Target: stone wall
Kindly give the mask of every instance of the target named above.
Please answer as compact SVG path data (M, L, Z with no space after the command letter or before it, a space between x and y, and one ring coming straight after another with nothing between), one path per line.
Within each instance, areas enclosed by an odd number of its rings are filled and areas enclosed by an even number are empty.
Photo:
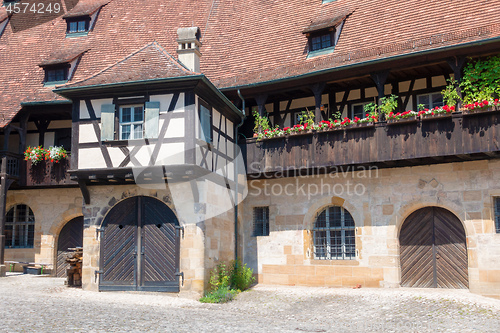
M495 234L493 196L500 196L500 160L484 160L457 163L351 172L341 172L319 176L272 179L249 180L249 195L240 207L241 220L240 224L244 258L247 263L258 272L259 282L272 284L351 287L359 284L370 287L396 287L400 285L399 232L406 217L419 208L434 206L445 208L457 216L463 224L467 238L470 291L483 294L500 295L500 234ZM351 213L356 225L356 260L314 260L312 252L312 230L315 217L323 209L330 205L342 206ZM257 206L270 206L270 236L252 237L253 209Z
M24 248L16 249L5 249L5 261L35 262L37 263L50 264L53 271L57 253L57 242L59 233L65 224L75 217L82 216L82 197L79 188L59 188L57 189L40 189L18 190L9 190L7 193L7 213L14 205L21 204L26 204L31 208L35 217L35 228L34 247L29 249ZM16 265L16 271L22 271L22 265Z

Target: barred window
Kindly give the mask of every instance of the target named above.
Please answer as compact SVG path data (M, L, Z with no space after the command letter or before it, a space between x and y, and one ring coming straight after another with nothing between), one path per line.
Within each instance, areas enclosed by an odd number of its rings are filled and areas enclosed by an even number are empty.
M316 219L313 230L314 244L314 259L332 260L337 259L355 259L355 226L354 221L350 213L342 207L336 206L332 206L325 209L319 213Z
M5 246L8 248L32 248L34 243L34 229L35 219L32 210L27 205L19 204L10 209L6 215L5 230L6 242Z
M254 207L254 227L253 236L268 236L269 234L269 207Z
M496 197L495 200L495 225L496 233L500 233L500 197Z

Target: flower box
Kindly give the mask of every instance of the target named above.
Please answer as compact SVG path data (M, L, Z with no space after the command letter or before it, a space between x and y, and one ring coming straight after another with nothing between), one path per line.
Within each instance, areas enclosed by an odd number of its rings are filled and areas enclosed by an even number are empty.
M345 129L348 130L361 129L374 128L375 123L373 122L369 122L365 123L352 123L348 125L345 126Z
M421 114L420 116L422 121L434 120L447 119L451 119L452 114L451 112L448 112L444 113L426 114Z
M465 108L461 108L462 114L465 116L479 114L490 113L494 112L498 112L499 110L498 106L488 106L490 107L475 108L471 110L472 109Z
M411 117L396 119L387 119L387 125L395 125L411 123L417 122L418 120L417 116L411 116Z

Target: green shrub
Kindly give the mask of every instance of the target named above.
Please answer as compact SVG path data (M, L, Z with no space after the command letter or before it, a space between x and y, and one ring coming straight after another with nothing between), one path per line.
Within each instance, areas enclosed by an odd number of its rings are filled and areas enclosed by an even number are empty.
M230 289L229 287L225 286L226 287L221 287L215 290L208 293L198 301L205 303L224 303L232 300L234 297L238 292L237 290Z
M479 101L487 100L491 98L496 98L500 96L500 56L492 56L492 57L469 60L463 70L463 76L460 85L462 89L464 103L467 104Z
M253 275L253 271L250 267L249 269L246 264L242 265L240 260L238 259L232 262L232 269L230 273L230 282L231 288L241 291L247 290L255 281L255 277Z
M207 303L224 303L232 300L237 293L248 289L255 280L252 269L248 268L246 264L242 265L240 259L231 262L228 269L227 265L223 262L221 262L212 270L209 282L210 284L210 292L206 293L206 295L200 299L200 302Z

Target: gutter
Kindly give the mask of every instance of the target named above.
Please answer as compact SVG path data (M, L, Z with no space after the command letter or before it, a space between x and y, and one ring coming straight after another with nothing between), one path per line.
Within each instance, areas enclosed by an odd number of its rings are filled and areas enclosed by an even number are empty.
M238 166L237 164L238 158L234 158L235 168L235 177L236 175L235 184L235 204L234 221L235 243L235 261L237 264L238 256L238 203L239 191L238 186L239 182L238 177ZM238 149L238 130L243 124L246 118L245 113L245 100L238 88L237 93L239 97L242 101L242 109L241 111L244 117L242 119L240 123L236 126L235 131L235 149Z
M20 105L23 106L34 106L53 105L59 105L59 104L63 105L67 104L71 104L73 103L69 100L63 100L65 101L60 100L57 100L53 101L41 101L25 102L21 102Z
M347 65L343 65L338 67L323 69L307 73L276 79L248 84L225 87L219 89L222 91L232 91L236 89L246 89L264 86L268 85L317 76L317 75L333 73L343 70L356 68L374 64L378 64L390 61L409 58L420 55L436 53L442 51L459 49L471 46L477 46L496 42L500 41L500 36L482 40L478 42L476 41L458 45L440 47L429 50L418 51L402 55L396 55L379 59L374 59Z

